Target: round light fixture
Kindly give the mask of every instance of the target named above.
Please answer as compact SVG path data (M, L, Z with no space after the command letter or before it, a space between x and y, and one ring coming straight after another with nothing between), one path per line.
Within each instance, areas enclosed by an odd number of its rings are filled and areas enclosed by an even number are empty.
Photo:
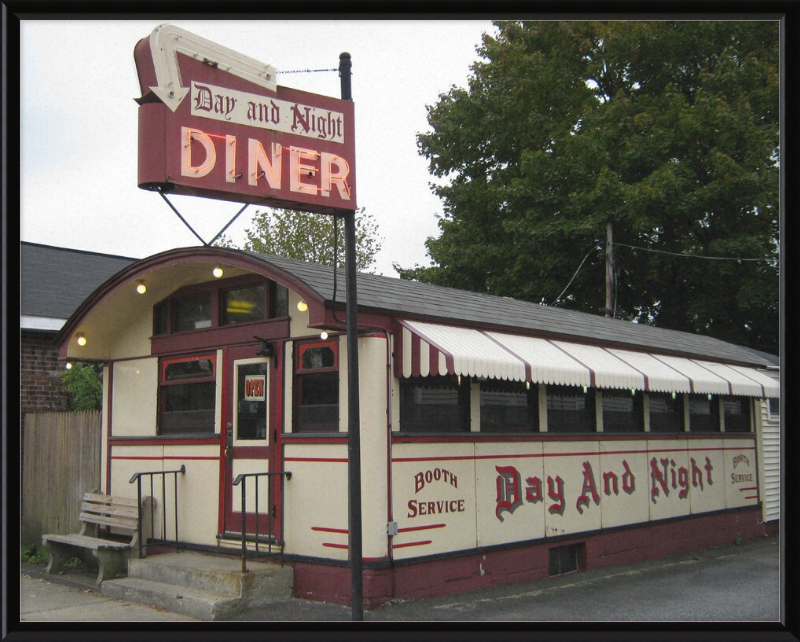
M145 294L147 290L147 288L143 280L140 280L137 285L136 288L137 293L141 294Z
M324 332L321 332L320 337L322 340L327 340L329 335L328 334L326 331L322 331Z
M308 310L308 306L306 302L302 300L300 300L297 304L297 309L302 312L304 312Z
M76 337L76 340L79 346L85 346L87 343L87 339L83 333L78 333Z
M223 276L224 272L222 267L221 266L217 266L213 269L212 273L215 278L220 278Z

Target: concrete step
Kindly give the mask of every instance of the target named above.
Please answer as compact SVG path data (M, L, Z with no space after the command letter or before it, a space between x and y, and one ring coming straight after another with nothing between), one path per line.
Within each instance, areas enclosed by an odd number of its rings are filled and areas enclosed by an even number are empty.
M202 620L211 621L228 619L238 611L241 601L239 597L183 586L132 577L115 580L102 583L102 594L107 597L154 606Z
M102 593L110 597L152 605L206 620L226 619L241 610L290 599L293 581L293 568L272 562L247 560L247 573L241 573L241 559L237 557L183 551L178 553L159 555L129 561L128 578L103 582Z

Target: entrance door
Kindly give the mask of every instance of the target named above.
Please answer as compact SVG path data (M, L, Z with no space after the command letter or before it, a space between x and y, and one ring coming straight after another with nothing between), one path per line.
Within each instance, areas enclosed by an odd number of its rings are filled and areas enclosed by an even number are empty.
M222 466L225 478L222 485L223 527L224 536L240 538L243 528L248 540L265 543L279 539L279 528L277 506L279 500L280 478L254 475L275 470L276 453L275 438L278 430L276 406L277 392L277 376L273 357L255 357L257 346L227 348L226 369L226 392L224 396L226 432L222 452ZM245 503L243 515L242 508L243 489Z

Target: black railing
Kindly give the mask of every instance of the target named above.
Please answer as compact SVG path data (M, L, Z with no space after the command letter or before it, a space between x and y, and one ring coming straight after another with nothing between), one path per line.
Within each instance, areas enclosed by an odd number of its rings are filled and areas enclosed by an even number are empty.
M178 544L179 540L178 535L178 503L177 474L185 474L186 469L184 464L180 469L171 471L136 472L128 483L137 482L138 503L139 511L138 542L138 557L142 557L143 536L142 529L143 518L142 511L142 477L149 476L150 480L150 496L154 498L154 476L161 476L162 482L162 493L161 508L162 512L160 541L155 539L155 522L154 518L155 512L154 502L150 502L150 542ZM174 540L167 539L166 500L166 475L174 475Z
M246 572L247 543L248 539L246 525L247 512L246 510L247 478L255 477L255 506L254 535L252 539L255 543L255 555L259 554L260 535L259 530L259 478L267 477L268 486L267 491L268 502L273 501L275 497L273 493L272 484L273 477L284 477L291 480L292 472L280 472L247 473L238 475L232 483L235 487L241 484L241 549L242 574ZM266 536L266 542L268 546L268 551L271 555L273 546L278 546L282 555L283 549L283 542L277 539L277 535L273 532L276 516L276 504L271 503L267 512L268 524Z

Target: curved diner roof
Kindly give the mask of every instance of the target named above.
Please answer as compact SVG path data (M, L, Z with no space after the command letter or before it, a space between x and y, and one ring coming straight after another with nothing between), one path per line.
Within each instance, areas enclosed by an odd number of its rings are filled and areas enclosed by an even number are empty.
M357 277L359 312L384 317L389 328L395 322L414 321L500 332L627 350L679 356L765 368L771 362L751 350L709 337L617 320L565 309L543 306L531 302L460 290L360 272ZM221 263L226 269L226 276L257 273L281 283L297 293L309 303L309 326L322 327L331 320L325 313L334 307L344 309L346 282L344 270L338 270L336 278L336 301L334 306L334 271L331 267L287 258L225 248L189 247L166 251L133 263L110 278L93 292L66 323L58 339L62 358L77 358L69 349L69 339L87 323L95 326L95 332L127 321L135 306L146 304L130 285L141 279L148 280L149 306L183 286L209 281L209 268ZM99 353L93 358L104 359Z

